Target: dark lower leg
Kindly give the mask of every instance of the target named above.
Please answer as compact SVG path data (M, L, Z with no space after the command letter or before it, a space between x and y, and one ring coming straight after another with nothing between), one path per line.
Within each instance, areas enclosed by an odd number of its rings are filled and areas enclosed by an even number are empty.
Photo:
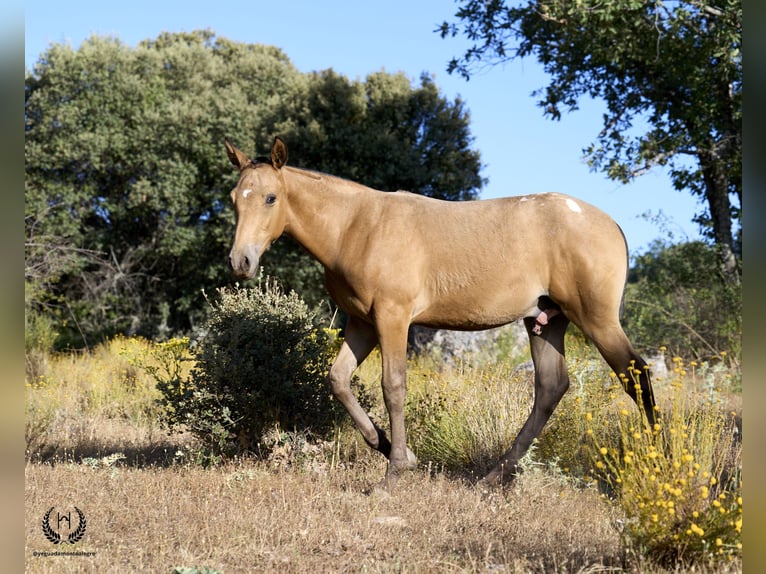
M500 461L484 479L487 484L494 485L512 480L516 473L519 461L526 453L533 441L541 432L568 387L569 383L564 354L563 340L568 321L564 315L553 317L548 329L540 336L535 335L534 327L536 323L534 318L525 318L525 323L530 339L530 347L535 368L535 397L532 411L511 447L503 456Z

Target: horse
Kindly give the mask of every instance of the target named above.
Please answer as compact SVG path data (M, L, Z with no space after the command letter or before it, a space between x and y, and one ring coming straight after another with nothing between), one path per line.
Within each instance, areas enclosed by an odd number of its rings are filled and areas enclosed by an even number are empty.
M229 259L234 275L243 280L255 276L262 256L283 233L292 237L323 265L328 294L348 316L343 342L327 376L332 392L348 412L368 445L389 459L380 487L390 492L404 471L415 469L418 460L406 444L404 412L408 329L412 325L455 330L484 330L522 319L528 332L534 371L533 409L512 444L482 481L489 488L512 482L520 459L541 431L569 386L563 339L570 320L593 342L609 366L620 376L626 393L643 408L650 426L655 422L655 403L648 365L633 348L621 325L620 316L628 268L627 242L618 224L603 211L579 199L556 192L461 202L445 201L401 191L383 192L331 175L287 166L287 145L276 136L269 157L250 158L226 139L224 143L231 163L239 169L239 179L231 194L237 223ZM389 418L390 437L366 415L351 390L350 380L354 371L378 344L382 359L382 391Z

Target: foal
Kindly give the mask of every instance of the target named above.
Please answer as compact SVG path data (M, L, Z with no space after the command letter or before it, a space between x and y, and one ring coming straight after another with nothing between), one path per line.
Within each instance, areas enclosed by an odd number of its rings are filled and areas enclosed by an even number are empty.
M276 137L269 158L252 160L226 140L227 155L240 172L239 182L230 194L238 220L229 262L238 278L253 278L263 254L282 233L290 235L324 266L328 293L348 317L344 341L328 376L332 391L347 410L369 446L385 455L389 462L382 486L392 488L401 472L416 466L416 458L406 445L404 413L407 335L410 324L458 330L482 330L522 319L528 331L535 372L535 395L532 411L512 445L484 480L492 486L513 477L520 459L546 423L569 384L564 352L564 335L571 320L593 341L612 370L629 376L624 390L636 401L640 399L650 424L654 423L655 404L648 369L627 338L618 320L628 266L627 246L621 230L608 215L591 205L563 194L549 193L480 201L448 202L403 192L387 193L324 174L288 167L286 144ZM390 438L370 420L350 390L350 377L377 344L381 347L383 396L390 420Z

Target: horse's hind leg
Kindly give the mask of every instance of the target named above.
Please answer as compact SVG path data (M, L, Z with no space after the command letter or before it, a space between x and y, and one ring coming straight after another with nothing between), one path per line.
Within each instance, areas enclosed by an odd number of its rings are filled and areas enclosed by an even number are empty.
M535 334L535 319L527 317L524 321L530 340L530 348L535 371L535 395L532 411L512 445L492 471L483 479L491 486L512 480L516 473L519 460L524 456L532 442L540 433L569 386L569 381L565 359L564 346L564 337L569 320L561 313L552 318L539 335Z
M608 364L620 378L624 389L635 402L639 404L639 391L642 406L649 424L653 426L656 419L655 415L656 405L648 367L646 363L634 349L619 323L617 320L611 323L606 322L588 326L582 326L583 332L593 341Z

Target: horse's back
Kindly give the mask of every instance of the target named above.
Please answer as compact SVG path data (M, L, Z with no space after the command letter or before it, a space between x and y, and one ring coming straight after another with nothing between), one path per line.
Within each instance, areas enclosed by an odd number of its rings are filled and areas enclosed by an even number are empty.
M448 202L402 194L392 203L384 224L390 248L378 255L390 261L388 279L401 285L409 285L416 292L414 320L422 324L449 328L476 329L503 324L534 312L539 296L548 295L568 306L581 307L577 301L584 292L605 292L610 300L619 300L627 271L627 251L622 233L617 225L606 213L585 202L557 192L468 202Z
M397 193L395 201L382 210L378 230L388 235L384 240L396 243L400 253L421 253L438 266L455 264L487 268L500 264L521 268L519 272L528 272L530 267L559 266L568 261L584 265L595 264L599 261L624 259L627 265L627 249L622 231L611 217L595 206L565 194L546 193L464 202L443 201L416 195Z

